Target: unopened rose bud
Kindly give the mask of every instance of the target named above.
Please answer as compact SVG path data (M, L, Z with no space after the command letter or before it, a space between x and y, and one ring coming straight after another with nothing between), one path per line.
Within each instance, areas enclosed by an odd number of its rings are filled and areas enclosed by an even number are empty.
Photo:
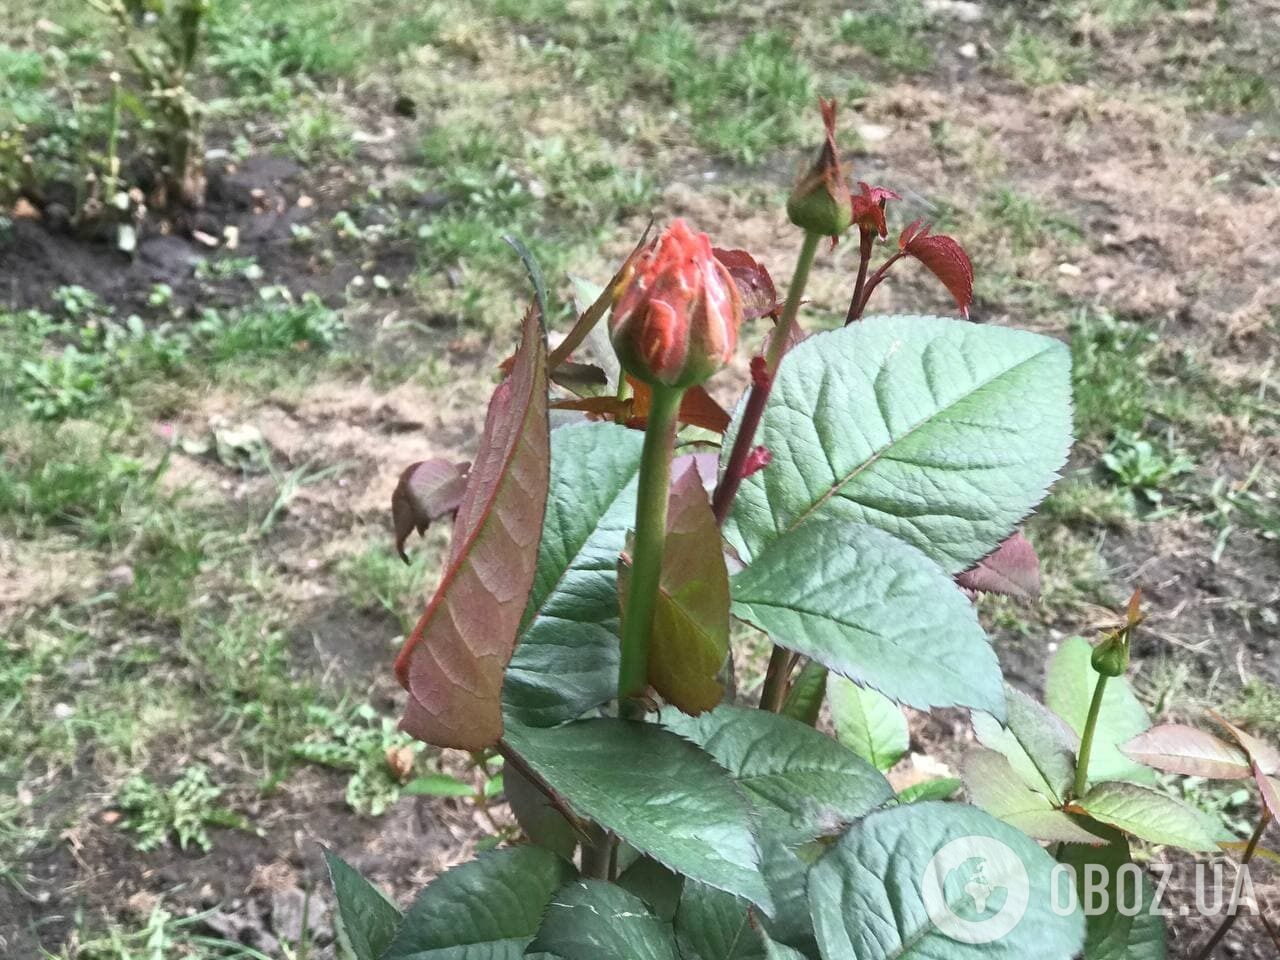
M817 158L812 166L797 182L787 202L787 211L790 221L808 232L836 238L845 232L852 221L851 196L841 168L835 137L836 104L834 100L820 100L826 138Z
M1123 676L1127 671L1129 664L1129 641L1128 630L1122 629L1105 636L1100 644L1093 650L1091 661L1094 670L1103 676L1110 677Z
M703 382L732 359L743 314L740 294L727 268L714 255L707 235L692 231L683 220L676 219L641 257L616 294L610 324L611 341L625 371L645 383L683 389Z

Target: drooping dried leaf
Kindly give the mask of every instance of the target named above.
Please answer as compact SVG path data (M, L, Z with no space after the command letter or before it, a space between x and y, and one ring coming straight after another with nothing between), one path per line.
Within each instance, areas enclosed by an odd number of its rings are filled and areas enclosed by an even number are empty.
M603 289L594 302L584 311L561 343L552 352L548 361L552 369L558 368L583 341L591 330L608 311L613 301L613 293L625 279L648 242L648 237L653 225L651 220L637 243L627 258Z
M1218 713L1210 711L1210 715L1227 730L1248 756L1250 760L1261 768L1263 774L1270 776L1280 776L1280 751L1269 743L1253 736L1227 720Z
M972 568L957 575L955 579L958 585L966 590L978 593L992 593L1027 599L1038 597L1041 588L1039 561L1033 546L1020 531L1016 531L989 554L977 562Z
M713 254L728 270L738 288L742 300L744 321L751 320L778 313L782 305L778 299L775 285L767 269L745 250L713 248Z
M722 434L727 430L731 416L710 395L701 385L685 390L677 417L681 423L699 427ZM642 429L646 423L652 399L651 389L646 384L628 377L634 392L631 418L627 425Z
M668 510L667 533L653 633L650 641L648 683L668 702L693 716L716 707L724 693L716 678L729 651L729 581L717 525L696 466L691 464L672 484ZM619 592L624 608L630 570L626 562L620 564Z
M917 220L903 230L899 240L900 250L917 259L938 278L955 299L962 313L967 319L969 307L973 304L973 271L971 261L959 243L950 237L942 235L933 236L929 232L930 228Z
M405 562L409 562L404 546L410 534L416 530L421 536L432 522L457 512L465 493L470 463L459 463L437 458L413 463L402 472L392 497L392 512L396 550Z
M593 364L565 361L550 371L550 377L552 381L579 396L591 396L599 393L608 386L608 380L604 370Z
M1121 752L1138 762L1156 769L1183 775L1217 779L1246 779L1252 775L1249 761L1243 750L1209 733L1188 725L1178 724L1163 724L1140 734L1120 747Z
M503 728L500 698L504 672L514 649L518 629L533 582L549 481L549 445L546 344L540 314L532 308L524 319L522 338L510 376L495 390L466 492L458 511L449 559L439 587L396 661L396 675L411 696L401 726L413 736L438 746L472 750L486 749L500 738Z

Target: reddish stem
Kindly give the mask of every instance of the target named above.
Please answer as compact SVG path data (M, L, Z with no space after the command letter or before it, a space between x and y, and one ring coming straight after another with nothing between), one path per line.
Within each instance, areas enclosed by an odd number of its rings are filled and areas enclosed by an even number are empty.
M722 526L730 507L746 474L746 463L753 449L753 442L772 388L773 378L768 372L764 358L757 356L752 359L752 385L729 459L713 494L712 507L717 524ZM780 335L781 331L775 329L774 336Z
M846 319L846 326L859 318L861 314L860 308L874 242L875 234L864 227L860 227L860 262L857 276Z
M890 267L905 256L904 252L900 251L894 254L873 273L866 283L856 310L847 322L851 322L861 318L871 295L883 279Z

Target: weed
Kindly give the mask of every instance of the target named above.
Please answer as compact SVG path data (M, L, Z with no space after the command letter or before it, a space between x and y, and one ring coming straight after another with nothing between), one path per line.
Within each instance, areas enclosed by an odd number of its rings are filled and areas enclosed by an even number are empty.
M1121 527L1132 515L1132 503L1129 497L1122 491L1110 486L1103 486L1081 477L1069 477L1056 485L1039 509L1039 514L1057 523L1111 527Z
M1071 342L1077 430L1082 437L1094 440L1107 439L1116 431L1139 432L1145 424L1155 390L1150 371L1155 346L1158 341L1156 334L1136 324L1117 319L1109 313L1080 310L1071 322Z
M666 83L673 99L687 110L696 135L705 145L725 155L747 163L758 162L767 150L793 139L800 109L812 96L813 79L782 33L753 33L727 54L710 56L690 29L675 23L661 30L640 32L633 55L638 63Z
M365 704L352 710L337 711L318 706L311 707L307 715L315 731L305 740L293 746L292 753L297 758L351 773L346 790L346 802L355 812L378 817L399 799L403 782L409 778L422 744L398 730L396 723Z
M1003 228L1002 235L1008 239L1016 255L1022 255L1031 250L1045 245L1046 241L1053 239L1072 241L1082 238L1082 232L1078 226L1067 218L1047 210L1035 198L1004 188L996 191L984 203L980 212L981 219Z
M1193 86L1193 93L1199 105L1207 109L1231 113L1269 110L1277 101L1277 94L1272 82L1262 74L1234 63L1217 63L1206 68L1196 80Z
M187 960L271 960L265 954L242 944L207 935L199 932L206 913L180 917L166 909L162 903L156 903L140 926L135 927L118 924L110 924L105 931L82 927L75 935L74 960L164 960L171 957L181 957ZM67 960L68 953L58 954L56 960Z
M307 293L298 301L267 287L261 305L230 314L207 309L194 327L195 334L214 361L221 362L243 359L267 357L299 351L324 350L334 345L345 328L340 315L326 306L315 294Z
M115 804L124 815L119 825L136 835L135 845L141 850L152 850L164 844L173 836L183 851L193 844L207 852L213 845L206 828L213 826L249 829L248 821L241 815L216 803L225 791L210 780L206 768L197 765L188 767L169 787L161 787L139 775L126 782L116 796Z
M837 24L838 34L844 42L854 43L892 68L904 72L918 72L928 69L932 61L932 54L929 48L920 38L928 18L918 1L872 5L877 8L867 12L844 11Z
M1261 736L1274 737L1280 735L1280 686L1261 678L1252 677L1224 709L1225 714L1239 724Z
M1176 478L1193 470L1195 464L1184 452L1164 452L1149 441L1127 432L1118 432L1101 459L1101 464L1116 485L1144 499L1152 506L1158 506Z
M1027 86L1045 86L1071 81L1078 78L1083 68L1083 54L1051 36L1032 31L1018 22L1013 28L1000 54L1000 62L1004 70L1015 80Z
M423 586L430 557L434 553L429 548L419 549L412 554L412 562L407 566L387 544L373 544L358 554L345 558L338 569L345 591L355 603L366 606L372 605L371 601L392 614L398 619L403 629L408 630L417 614L411 612L413 599L417 598Z

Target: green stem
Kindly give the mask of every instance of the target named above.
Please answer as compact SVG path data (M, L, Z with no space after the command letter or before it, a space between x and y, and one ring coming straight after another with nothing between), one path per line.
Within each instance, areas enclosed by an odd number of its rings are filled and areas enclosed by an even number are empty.
M791 651L775 645L773 649L761 692L759 708L774 713L780 712L785 703L789 676L793 661Z
M822 236L813 232L806 232L792 277L782 315L773 332L766 356L766 366L770 378L776 374L783 355L787 348L811 268Z
M1100 713L1108 677L1104 675L1099 675L1089 710L1084 731L1081 737L1081 744L1077 761L1074 789L1074 797L1081 798L1087 790L1088 780L1088 772L1093 742Z
M684 390L657 385L653 389L639 473L633 555L626 607L623 614L618 696L626 711L625 702L643 695L647 686L649 645L658 595L665 538L671 465L679 407Z

